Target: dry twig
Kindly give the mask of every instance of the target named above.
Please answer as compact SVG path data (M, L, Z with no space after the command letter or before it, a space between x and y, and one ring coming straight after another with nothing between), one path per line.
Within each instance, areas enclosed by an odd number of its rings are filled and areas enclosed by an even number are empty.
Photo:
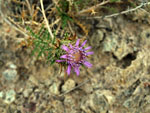
M108 3L109 3L109 1L105 1L103 2L102 2L96 5L86 9L82 9L84 10L78 12L77 15L80 15L84 13L92 11L99 7Z
M27 6L29 10L30 14L31 17L33 14L30 4L28 0L26 0Z
M52 27L56 24L62 19L60 18L59 18L53 22L50 26L51 27Z
M9 21L7 17L3 14L2 9L1 5L2 7L2 0L0 0L0 14L3 20L9 25L17 31L24 35L26 37L29 35L27 34L23 31L18 28Z
M143 6L150 5L150 2L146 2L148 3L142 3L138 6L132 9L126 10L119 13L115 13L111 15L103 16L89 17L86 18L88 19L98 19L105 18L109 18L120 15L129 13L137 10L142 8Z
M58 34L61 26L61 23L58 23L58 26L56 30L56 36Z
M52 39L54 38L54 36L49 26L49 23L46 17L43 4L43 0L40 0L42 11L43 16L47 26L47 28L49 32Z
M71 26L69 21L67 22L68 24L68 26L72 34L75 34Z

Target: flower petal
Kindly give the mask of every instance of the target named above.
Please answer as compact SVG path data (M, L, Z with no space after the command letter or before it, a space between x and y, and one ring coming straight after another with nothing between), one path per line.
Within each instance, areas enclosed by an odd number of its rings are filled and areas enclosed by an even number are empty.
M68 65L67 72L68 75L70 75L71 71L71 65Z
M84 64L84 65L90 68L92 67L92 64L86 61L82 63Z
M93 47L89 46L85 48L84 51L86 51L92 48Z
M69 43L70 48L72 48L74 47L70 44Z
M78 77L80 73L79 67L75 67L74 70L76 73Z
M94 54L94 52L86 52L86 55L90 55Z
M87 40L85 40L80 47L81 48L86 44Z
M78 46L79 46L80 39L77 40L75 45Z
M62 58L67 59L67 55L63 55L59 58Z
M56 62L64 62L66 60L56 60Z
M69 48L67 46L63 45L62 46L61 48L66 51L69 51Z

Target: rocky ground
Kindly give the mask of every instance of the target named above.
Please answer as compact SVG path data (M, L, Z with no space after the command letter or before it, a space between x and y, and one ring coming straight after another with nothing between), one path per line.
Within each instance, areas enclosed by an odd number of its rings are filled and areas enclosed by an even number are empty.
M31 50L25 47L18 47L18 42L24 38L21 34L17 32L10 26L3 21L1 16L0 19L0 113L150 113L150 49L150 13L144 10L139 10L131 13L110 18L98 19L93 20L93 24L88 39L88 44L93 47L94 55L90 59L93 65L94 66L90 69L81 68L81 73L78 78L73 72L71 76L64 77L64 73L59 74L59 67L57 64L51 67L42 60L36 60L36 58L30 56Z

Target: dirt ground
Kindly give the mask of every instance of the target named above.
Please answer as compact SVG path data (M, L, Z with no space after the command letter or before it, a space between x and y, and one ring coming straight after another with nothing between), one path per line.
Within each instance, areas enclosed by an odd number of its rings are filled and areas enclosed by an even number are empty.
M23 35L16 31L3 20L3 17L0 17L0 113L150 113L150 49L150 12L143 10L138 10L134 12L109 18L87 20L91 25L88 37L88 45L91 45L94 53L88 60L93 64L93 68L87 69L82 67L80 75L78 78L73 71L70 76L64 76L64 72L60 73L60 69L58 64L51 66L47 64L43 59L36 59L36 57L31 57L31 49L24 47L18 47L20 41L24 39Z

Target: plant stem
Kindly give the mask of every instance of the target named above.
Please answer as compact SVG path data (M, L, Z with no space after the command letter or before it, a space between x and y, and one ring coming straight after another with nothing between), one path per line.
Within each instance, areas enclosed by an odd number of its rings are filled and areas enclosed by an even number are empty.
M47 26L49 32L52 39L54 38L54 36L49 26L49 23L46 17L43 4L43 0L40 0L42 10L43 16Z

